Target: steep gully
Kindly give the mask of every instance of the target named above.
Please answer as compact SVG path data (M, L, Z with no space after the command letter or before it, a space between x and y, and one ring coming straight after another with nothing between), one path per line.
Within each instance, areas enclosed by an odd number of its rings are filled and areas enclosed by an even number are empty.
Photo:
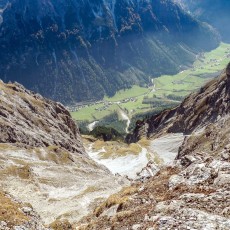
M89 215L81 220L76 226L81 230L111 228L115 230L126 229L157 229L161 230L172 229L202 229L213 230L215 229L226 230L230 229L230 214L229 210L230 202L230 146L229 142L230 134L230 118L229 114L230 98L230 63L226 70L217 78L208 83L199 91L188 96L177 108L164 111L146 121L141 125L139 124L133 135L129 140L140 140L147 136L151 139L158 139L158 143L155 143L155 149L159 143L164 148L166 142L161 139L170 134L172 135L182 131L187 134L182 144L179 148L176 158L171 164L161 167L159 171L152 175L146 180L139 178L139 182L133 184L129 187L110 197ZM149 163L147 170L153 167Z

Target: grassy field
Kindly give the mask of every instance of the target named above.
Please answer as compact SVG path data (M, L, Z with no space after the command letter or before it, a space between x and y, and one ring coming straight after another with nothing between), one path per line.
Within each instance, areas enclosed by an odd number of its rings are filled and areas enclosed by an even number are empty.
M102 119L107 116L118 111L119 108L124 110L130 118L138 114L150 111L158 110L161 104L167 107L167 102L170 106L174 102L179 103L185 96L198 89L208 81L218 75L218 73L224 69L229 61L230 53L230 44L221 43L218 48L208 53L201 54L191 68L183 71L175 75L164 75L153 79L153 85L148 88L134 86L130 89L122 90L118 92L112 98L105 97L103 102L99 104L92 104L72 113L73 118L79 121L86 121L90 122ZM143 103L144 99L153 102L148 104Z
M92 121L99 120L108 115L115 112L119 109L118 105L114 104L110 105L107 109L100 111L99 111L95 109L99 109L103 107L103 103L95 105L87 106L84 108L83 108L76 112L71 113L73 118L79 121L87 121L91 122Z
M155 82L157 91L154 95L161 96L166 96L172 94L179 96L185 96L191 92L199 88L212 78L218 75L218 72L223 70L226 66L229 61L228 55L230 54L230 44L226 44L222 43L218 48L208 53L201 55L194 64L193 67L182 72L172 76L170 75L164 75L158 78L154 79L154 84Z
M142 95L144 95L149 92L149 89L141 87L134 85L132 88L119 91L112 97L111 98L107 97L104 98L105 101L110 101L112 102L121 101L131 97L138 97Z
M104 102L98 103L100 104L92 104L83 108L76 112L72 112L71 115L72 113L73 118L79 121L88 121L90 122L95 120L99 120L106 116L107 116L112 113L116 112L121 108L125 109L125 108L129 111L138 107L143 107L142 102L144 95L148 95L151 89L146 88L138 86L133 86L132 88L124 90L122 90L118 92L112 97L111 98L107 97L104 98ZM132 98L136 100L131 102L122 103L122 101L132 97ZM102 108L106 106L106 109L102 109Z

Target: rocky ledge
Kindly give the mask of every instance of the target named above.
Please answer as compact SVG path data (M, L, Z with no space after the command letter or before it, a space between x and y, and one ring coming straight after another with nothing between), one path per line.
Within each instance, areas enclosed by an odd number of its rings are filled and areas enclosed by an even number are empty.
M0 191L0 200L1 204L0 209L0 230L27 230L31 229L42 230L48 230L48 228L45 228L42 224L40 218L36 212L34 211L32 207L17 201L4 192ZM7 220L7 222L5 221L3 220Z
M128 189L112 196L94 211L94 213L83 220L78 225L78 229L84 230L93 229L135 230L148 229L148 230L159 229L163 230L170 229L202 229L215 230L213 229L228 230L230 227L230 214L229 210L230 202L230 192L229 188L230 180L230 162L223 157L213 156L199 152L200 153L192 153L188 155L182 160L178 160L173 167L166 167L160 170L155 176L143 183L138 183L133 185ZM183 164L186 160L186 165Z

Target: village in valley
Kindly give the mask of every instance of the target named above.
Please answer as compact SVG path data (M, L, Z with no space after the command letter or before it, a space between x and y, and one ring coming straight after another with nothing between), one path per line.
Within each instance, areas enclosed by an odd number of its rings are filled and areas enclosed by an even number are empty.
M187 68L183 67L179 73L174 75L164 75L157 77L149 76L150 81L149 84L144 87L134 85L132 88L121 90L112 97L105 96L102 100L96 101L81 102L67 107L74 119L80 122L85 122L89 124L98 120L102 120L106 117L118 111L123 111L130 119L135 115L169 107L170 106L174 106L184 99L183 98L192 92L197 90L209 80L219 75L228 62L230 57L230 44L222 43L217 49L207 53L201 53L197 56L193 66Z

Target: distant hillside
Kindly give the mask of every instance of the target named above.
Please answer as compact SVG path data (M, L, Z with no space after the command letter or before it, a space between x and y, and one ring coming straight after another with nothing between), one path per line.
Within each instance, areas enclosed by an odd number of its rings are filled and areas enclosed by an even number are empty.
M213 26L219 31L222 36L223 41L228 42L230 42L230 29L229 25L230 19L230 1L228 0L176 0L186 7L186 9L187 9L200 20L207 22Z
M101 99L106 94L110 96L120 89L129 87L134 84L144 85L149 82L149 76L158 76L162 74L172 74L191 64L199 51L209 50L217 46L219 42L218 37L209 26L199 22L183 11L180 7L169 0L133 1L127 1L119 0L115 1L89 0L78 1L54 0L45 1L35 0L9 0L9 4L2 14L3 21L0 26L0 60L0 77L5 81L18 81L27 87L48 97L66 103L96 99Z

